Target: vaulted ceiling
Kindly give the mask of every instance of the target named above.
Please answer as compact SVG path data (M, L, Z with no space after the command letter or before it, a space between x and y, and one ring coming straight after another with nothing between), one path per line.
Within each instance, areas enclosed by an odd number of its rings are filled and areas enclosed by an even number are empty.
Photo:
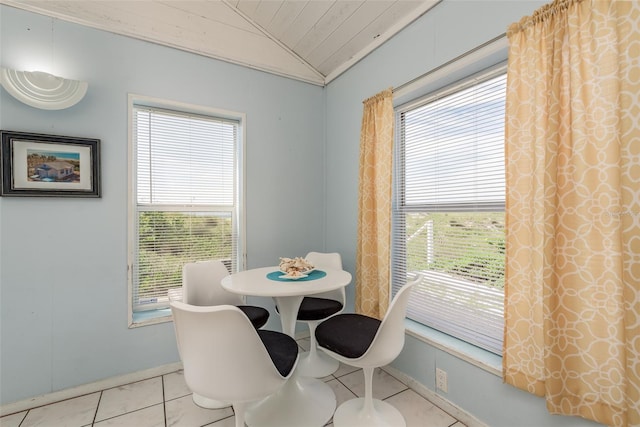
M87 26L172 47L319 85L324 85L338 76L439 2L440 0L249 0L148 0L144 1L84 0L0 0L4 4Z

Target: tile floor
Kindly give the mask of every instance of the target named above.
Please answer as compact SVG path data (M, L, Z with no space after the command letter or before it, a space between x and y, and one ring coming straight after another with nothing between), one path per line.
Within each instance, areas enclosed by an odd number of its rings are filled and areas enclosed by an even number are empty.
M201 427L234 427L234 416L231 408L217 410L203 409L194 404L189 390L184 382L182 370L115 388L108 389L2 417L0 427L82 427L87 426L104 427L108 426L131 427ZM449 427L466 427L462 423L428 401L382 369L376 369L374 376L373 396L388 402L398 408L405 418L408 427L416 426ZM338 406L347 400L364 394L364 382L361 370L342 364L338 371L323 380L335 391ZM303 351L308 348L309 339L303 339L298 342Z

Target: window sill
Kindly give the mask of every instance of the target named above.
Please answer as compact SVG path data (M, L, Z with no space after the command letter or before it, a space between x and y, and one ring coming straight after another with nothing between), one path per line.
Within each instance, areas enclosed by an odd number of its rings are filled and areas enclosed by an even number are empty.
M499 377L502 377L502 357L463 341L406 318L405 322L407 333L413 337L423 342L441 350L484 370Z
M172 320L171 311L170 307L161 309L152 310L135 312L132 315L132 321L128 328L133 328L155 324L168 322Z

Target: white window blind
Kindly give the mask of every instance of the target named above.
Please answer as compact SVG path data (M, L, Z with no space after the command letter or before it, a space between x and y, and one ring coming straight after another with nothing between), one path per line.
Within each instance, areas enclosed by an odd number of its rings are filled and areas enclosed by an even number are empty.
M181 286L183 264L188 262L207 259L222 259L230 271L237 271L240 257L238 249L238 167L239 121L207 116L133 105L133 149L135 160L134 258L132 269L132 312L168 307L167 291Z
M407 106L398 108L396 118L397 139L395 162L392 253L392 280L394 293L408 278L420 272L424 277L423 283L412 294L407 317L498 354L501 353L503 330L504 246L504 211L505 189L504 166L504 115L506 76L502 69L471 79Z

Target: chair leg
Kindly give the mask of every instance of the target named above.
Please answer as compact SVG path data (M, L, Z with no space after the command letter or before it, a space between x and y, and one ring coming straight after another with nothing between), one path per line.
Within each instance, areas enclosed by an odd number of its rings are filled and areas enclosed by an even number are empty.
M363 368L365 380L365 394L364 398L358 398L349 400L340 405L336 411L333 418L333 423L335 427L401 427L407 426L404 418L398 410L388 403L377 399L373 399L372 388L373 376L374 368Z
M373 402L373 395L372 390L373 376L374 368L363 368L363 372L365 381L365 391L364 402L362 412L365 414L373 414L375 410Z
M310 346L309 351L304 357L299 360L297 369L301 376L304 376L316 378L322 378L332 374L339 368L339 362L335 359L318 350L317 340L314 333L319 322L314 321L312 322L307 322L310 333Z
M315 336L315 332L317 324L317 322L308 322L308 324L310 335L310 342L309 357L314 359L316 358L318 354L317 349L317 341Z

